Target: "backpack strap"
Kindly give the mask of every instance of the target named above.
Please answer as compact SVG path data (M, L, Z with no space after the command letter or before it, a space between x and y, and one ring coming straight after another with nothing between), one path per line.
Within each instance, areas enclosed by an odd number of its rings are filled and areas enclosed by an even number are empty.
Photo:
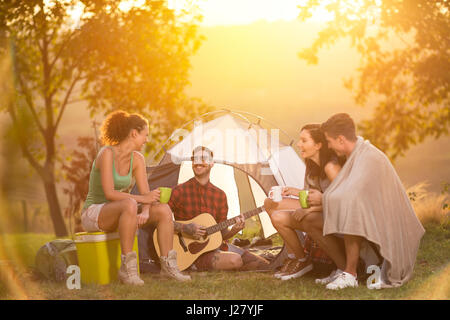
M74 245L74 242L72 241L68 241L62 246L56 246L51 240L49 243L48 241L45 245L48 251L51 256L55 256L62 252L68 248Z
M56 255L58 252L57 248L50 242L48 242L44 245L46 246L48 251L51 256L56 256Z

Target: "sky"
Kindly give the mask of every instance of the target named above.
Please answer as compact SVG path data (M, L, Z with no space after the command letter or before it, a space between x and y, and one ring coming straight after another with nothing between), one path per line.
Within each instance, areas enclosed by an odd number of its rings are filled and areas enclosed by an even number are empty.
M250 24L256 21L263 20L270 22L279 21L294 21L298 16L299 11L298 6L305 1L299 0L193 0L192 2L199 7L200 11L203 16L202 26L216 26L221 25L225 26ZM317 11L312 19L314 21L325 21L331 17L324 9ZM169 7L176 9L184 8L187 0L168 0Z
M261 20L269 22L280 21L293 21L297 19L299 12L298 6L306 2L306 0L166 0L169 8L179 11L183 9L189 9L192 5L196 6L203 17L201 25L205 27L218 26L225 26L246 25ZM332 16L322 7L315 11L309 21L316 22L325 22L332 19ZM119 5L122 10L126 11L135 6L140 6L144 4L146 0L122 0ZM80 2L78 5L71 9L71 14L74 20L78 20L83 11L83 6ZM327 0L324 0L321 5L326 4Z
M201 12L204 17L203 26L226 25L233 25L248 24L258 20L265 20L269 21L284 20L288 21L296 19L298 14L298 0L285 0L281 1L273 0L199 0L195 2L198 3Z

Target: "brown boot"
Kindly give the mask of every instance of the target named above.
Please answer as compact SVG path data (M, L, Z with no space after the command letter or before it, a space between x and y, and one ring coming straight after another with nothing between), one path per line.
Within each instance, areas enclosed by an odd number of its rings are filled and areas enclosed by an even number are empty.
M291 266L295 263L296 259L286 258L283 263L283 264L278 272L277 271L274 275L275 278L279 279L283 276L287 274Z
M280 280L288 280L297 278L313 270L313 265L309 258L302 258L304 259L299 259L294 261L294 263L290 265L289 270L285 274L281 276Z
M160 258L161 270L160 274L163 276L170 277L180 281L188 281L192 278L188 275L183 275L179 270L177 264L177 255L175 250L171 250L166 257L161 256Z
M124 284L139 285L144 285L144 281L139 277L138 271L137 260L137 256L136 252L132 251L125 255L125 258L122 258L122 263L118 275L119 280Z

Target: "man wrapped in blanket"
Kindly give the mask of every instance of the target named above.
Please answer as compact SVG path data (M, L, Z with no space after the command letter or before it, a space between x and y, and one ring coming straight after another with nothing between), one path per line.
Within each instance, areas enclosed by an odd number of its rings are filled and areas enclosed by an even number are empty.
M357 269L359 258L364 248L369 244L376 249L383 260L381 264L381 277L379 287L384 288L401 286L411 278L421 238L425 232L414 211L404 188L394 168L385 154L360 136L356 136L355 123L348 114L341 113L333 116L320 126L327 139L329 147L335 151L337 155L346 157L345 165L322 196L324 224L322 237L333 234L344 238L346 261L344 270L339 269L332 274L327 281L327 289L338 289L357 286Z

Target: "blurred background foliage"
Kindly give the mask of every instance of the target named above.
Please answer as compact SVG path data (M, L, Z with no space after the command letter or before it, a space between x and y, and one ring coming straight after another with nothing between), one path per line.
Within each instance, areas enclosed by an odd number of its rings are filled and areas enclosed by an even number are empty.
M375 107L370 118L360 122L359 128L364 136L394 159L405 154L410 147L423 141L430 136L436 138L449 133L450 115L450 48L450 5L449 1L429 0L380 0L348 1L338 0L323 1L307 0L300 7L300 20L305 21L312 17L313 11L320 7L327 10L333 18L319 31L318 36L310 47L300 51L299 57L313 64L318 64L318 52L324 47L332 45L342 38L350 38L351 46L357 49L360 59L357 75L346 79L345 84L352 91L356 103L360 105L371 105Z
M448 95L449 75L449 16L448 1L352 0L294 1L300 18L294 21L259 21L247 24L222 26L202 26L201 6L211 1L183 1L185 11L168 8L168 1L139 1L139 6L124 6L125 1L31 1L5 1L0 4L0 124L2 128L2 187L8 208L1 211L12 223L2 224L1 229L17 232L42 232L66 235L75 231L80 207L86 192L87 178L98 143L99 126L106 113L119 108L144 114L150 121L150 141L145 151L147 159L174 130L198 115L220 107L242 110L255 113L274 122L296 139L300 127L306 123L323 121L333 113L346 111L358 122L360 133L388 154L407 187L419 186L437 195L450 180L448 143L449 111ZM233 2L226 2L227 11L217 10L222 15L231 16ZM317 20L317 8L323 8L321 19ZM416 204L426 201L422 197Z
M147 151L153 148L170 133L171 129L199 112L210 110L201 100L187 97L182 90L189 82L190 57L195 53L201 42L197 27L200 17L192 10L177 14L163 1L147 1L139 5L126 8L120 6L121 1L52 1L35 0L31 1L8 1L0 3L0 52L2 59L1 111L8 114L11 125L9 137L20 147L22 154L43 184L54 231L57 236L64 236L68 233L63 217L56 185L62 146L57 144L58 133L68 105L85 100L91 115L104 114L119 108L132 112L138 112L151 119L152 139Z

